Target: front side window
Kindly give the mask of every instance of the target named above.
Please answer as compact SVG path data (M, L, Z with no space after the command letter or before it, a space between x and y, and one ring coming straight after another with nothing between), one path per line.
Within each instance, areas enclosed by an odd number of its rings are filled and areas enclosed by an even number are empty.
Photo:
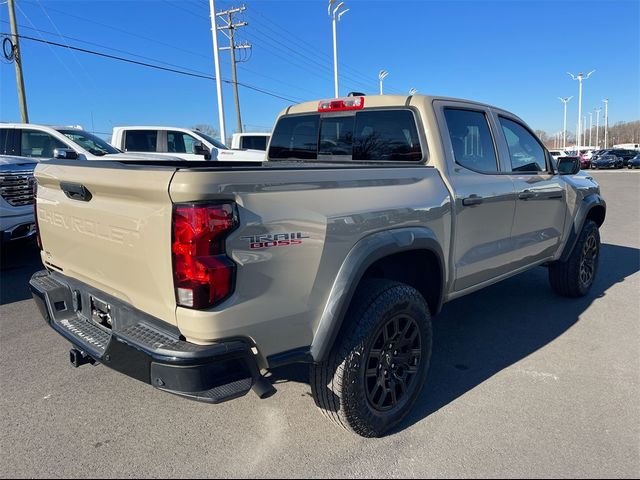
M498 171L496 154L492 136L484 112L452 108L445 108L444 113L456 163L466 168L483 173L494 173Z
M21 155L26 157L45 158L53 158L54 154L54 149L59 148L68 148L65 144L48 133L34 130L22 130L21 135Z
M195 152L194 146L197 141L195 138L185 133L176 131L167 131L167 151L170 153L179 153L194 154Z
M158 131L154 130L128 130L125 135L125 151L140 152L156 152Z
M500 123L506 139L510 156L512 171L517 172L543 172L547 170L544 149L530 132L520 124L500 116Z

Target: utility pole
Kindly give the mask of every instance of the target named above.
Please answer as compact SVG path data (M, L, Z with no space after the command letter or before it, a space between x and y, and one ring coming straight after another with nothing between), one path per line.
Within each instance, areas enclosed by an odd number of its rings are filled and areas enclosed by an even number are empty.
M605 120L604 118L605 126L605 132L604 149L608 148L608 102L609 102L608 98L602 100L605 104Z
M592 146L592 112L589 112L589 121L590 119L589 126L589 146Z
M23 75L21 54L19 46L19 36L17 28L17 24L15 15L14 0L8 0L8 6L10 25L12 36L12 53L15 64L18 99L19 99L22 123L29 123Z
M566 97L564 98L558 97L560 101L564 104L564 114L563 133L563 149L566 150L566 135L567 109L567 105L569 101L574 97L572 96L570 97Z
M222 87L222 82L220 68L218 38L216 24L215 7L214 0L209 0L211 28L213 43L214 65L215 69L216 85L218 109L219 120L220 140L224 145L226 142L226 136L224 111Z
M216 13L215 16L221 18L225 25L216 27L229 39L229 47L220 48L220 50L230 50L231 57L232 79L234 90L234 94L237 122L237 131L241 133L243 132L239 99L236 66L237 61L235 51L241 49L251 49L251 45L247 42L240 44L236 44L234 38L234 31L238 28L247 26L248 22L244 22L233 23L233 15L244 11L247 7L243 6ZM228 33L224 32L226 29Z
M602 109L599 107L594 109L596 112L596 145L597 149L600 149L599 138L599 116Z

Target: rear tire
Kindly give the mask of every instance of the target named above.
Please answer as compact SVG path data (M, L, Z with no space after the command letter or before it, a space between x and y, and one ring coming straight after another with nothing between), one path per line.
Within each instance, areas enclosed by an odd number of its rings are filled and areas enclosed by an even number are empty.
M549 279L552 289L559 295L573 298L585 296L589 291L594 282L598 266L600 247L600 239L598 225L592 220L586 220L577 242L574 248L566 262L557 261L550 264L549 269Z
M401 421L412 408L426 380L432 346L431 320L427 303L417 290L407 285L393 281L368 279L360 285L345 319L345 323L333 348L326 361L311 366L311 389L316 404L331 421L345 429L364 437L380 437Z

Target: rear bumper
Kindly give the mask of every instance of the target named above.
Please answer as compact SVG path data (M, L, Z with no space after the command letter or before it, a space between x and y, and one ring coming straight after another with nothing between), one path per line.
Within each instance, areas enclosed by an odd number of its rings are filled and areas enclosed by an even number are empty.
M102 292L55 272L41 271L32 276L30 286L33 297L43 317L51 327L73 344L76 348L96 361L126 375L152 385L161 390L195 400L211 403L219 403L245 395L259 377L259 371L249 342L244 340L230 340L204 346L197 345L181 340L179 332L168 325ZM110 329L91 320L95 298L108 304L112 325Z

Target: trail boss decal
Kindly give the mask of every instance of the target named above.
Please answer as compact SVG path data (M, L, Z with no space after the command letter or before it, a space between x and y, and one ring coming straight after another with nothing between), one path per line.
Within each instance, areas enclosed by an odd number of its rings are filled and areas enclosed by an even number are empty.
M264 234L252 236L244 236L239 238L242 240L249 241L251 249L261 249L275 247L284 247L297 245L301 245L304 239L311 238L303 232L294 232L292 233Z

